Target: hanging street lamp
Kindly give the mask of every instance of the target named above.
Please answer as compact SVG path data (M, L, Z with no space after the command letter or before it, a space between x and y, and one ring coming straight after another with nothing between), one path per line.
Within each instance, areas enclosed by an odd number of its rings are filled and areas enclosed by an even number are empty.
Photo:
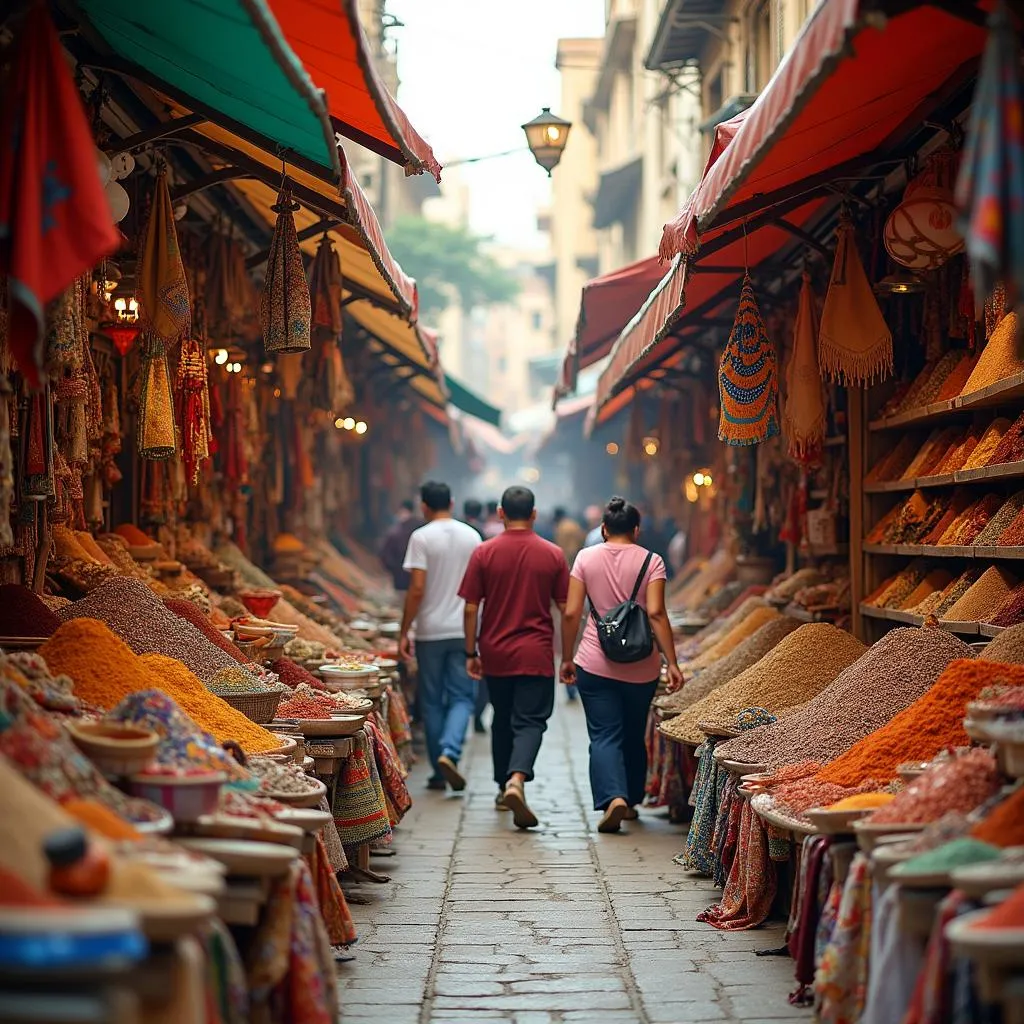
M546 170L549 176L554 168L559 162L566 145L569 132L572 126L571 122L552 114L550 108L544 107L539 115L522 126L527 138L528 145L538 164Z

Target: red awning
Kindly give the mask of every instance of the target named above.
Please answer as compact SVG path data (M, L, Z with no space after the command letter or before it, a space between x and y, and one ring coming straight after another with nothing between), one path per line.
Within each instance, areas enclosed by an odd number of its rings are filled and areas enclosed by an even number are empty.
M575 389L579 370L594 364L608 355L622 330L665 272L657 257L650 257L591 280L583 288L575 335L569 344L556 394L561 395Z
M405 167L408 173L429 172L440 182L441 167L429 145L416 131L389 91L373 63L370 46L358 18L358 0L269 0L269 6L289 44L318 88L325 90L328 109L335 128L340 134Z
M972 70L986 42L985 28L926 3L886 19L878 10L878 3L865 0L822 0L764 91L745 113L741 126L718 160L709 166L697 190L675 220L666 225L660 252L663 258L698 250L700 232L763 208L806 187L863 167L864 158L906 138L936 106L943 86Z

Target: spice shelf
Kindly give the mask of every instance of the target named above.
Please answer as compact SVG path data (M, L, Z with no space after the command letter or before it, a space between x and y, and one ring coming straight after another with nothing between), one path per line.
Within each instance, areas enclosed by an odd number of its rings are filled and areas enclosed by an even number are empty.
M998 546L986 547L960 546L864 544L863 553L870 555L898 555L914 557L961 558L976 558L986 560L1024 560L1024 546Z
M878 418L869 422L868 427L869 431L882 431L904 427L929 424L947 418L953 414L994 408L1002 405L1020 403L1024 398L1024 373L1019 373L966 396L932 403L891 416Z
M955 400L946 400L939 402L935 402L898 414L873 420L868 425L869 431L881 431L903 427L927 424L956 412Z
M922 489L1024 477L1024 461L1015 462L958 471L954 473L894 481L886 481L866 483L864 487L864 493L871 494L894 492L905 492L917 489Z
M997 636L1006 629L1011 627L999 626L986 623L982 623L979 627L979 631L980 635L991 638Z
M1018 403L1024 399L1024 373L1019 373L966 396L955 400L958 408L970 410L991 408L1005 404Z
M911 612L885 608L880 608L862 603L860 607L861 616L869 618L889 621L906 625L921 626L925 621L924 616ZM940 627L954 633L965 636L982 635L996 635L984 633L983 629L1000 629L971 621L940 620Z
M959 471L953 474L956 483L967 483L1020 477L1024 476L1024 462L1019 461Z

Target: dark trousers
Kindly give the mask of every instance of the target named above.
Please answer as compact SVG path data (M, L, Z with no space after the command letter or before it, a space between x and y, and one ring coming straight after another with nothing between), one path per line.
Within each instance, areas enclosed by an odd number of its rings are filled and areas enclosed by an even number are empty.
M502 789L513 773L522 773L528 781L534 779L534 766L549 719L554 710L554 676L487 676L487 685L493 710L492 733L492 753L495 781Z
M590 778L595 810L605 810L614 798L623 797L632 807L643 801L647 767L645 735L649 707L657 688L657 680L643 684L627 683L592 674L577 666L577 683L585 712L590 740Z

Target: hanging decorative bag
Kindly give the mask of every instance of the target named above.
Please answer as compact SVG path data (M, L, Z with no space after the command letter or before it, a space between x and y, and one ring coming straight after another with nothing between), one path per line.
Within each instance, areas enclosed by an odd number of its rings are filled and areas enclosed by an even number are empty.
M893 370L892 336L873 293L856 246L854 228L848 217L844 214L837 229L837 248L829 288L824 305L819 336L818 353L819 365L823 378L847 386L866 386L885 379Z
M278 215L268 260L266 280L260 301L260 318L266 353L288 353L310 350L311 301L293 216L299 205L292 201L286 192L282 192L273 209Z
M168 188L166 172L162 170L157 177L139 263L138 290L141 325L169 348L190 331L191 304L186 276L177 239L173 210Z
M779 434L777 361L774 346L770 340L748 274L743 281L738 309L721 362L719 375L720 409L719 439L731 445L754 445Z
M165 347L159 338L149 334L145 340L141 370L141 386L137 434L140 457L151 460L165 460L174 456L176 451L175 425L170 375Z
M787 393L783 417L783 429L790 457L804 466L817 465L821 459L826 426L826 413L824 393L817 356L817 315L809 274L804 271L794 331L794 342L786 377Z
M178 412L182 436L182 457L187 483L193 486L198 483L200 468L210 454L211 427L210 422L210 409L205 349L194 337L182 341L177 373Z
M339 346L343 327L342 308L341 304L343 284L338 256L328 235L324 232L310 271L310 287L312 307L312 335L320 341L317 362L313 400L315 406L340 415L354 400L354 391L345 370Z

